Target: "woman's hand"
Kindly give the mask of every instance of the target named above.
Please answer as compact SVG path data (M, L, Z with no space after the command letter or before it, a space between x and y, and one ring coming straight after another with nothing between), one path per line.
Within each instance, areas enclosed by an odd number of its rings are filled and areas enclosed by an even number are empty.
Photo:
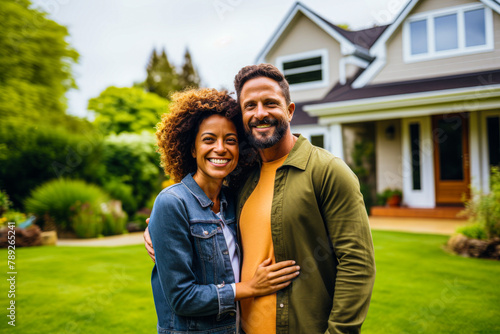
M247 298L261 296L271 294L288 286L292 282L290 281L299 275L300 267L295 265L295 261L291 260L279 262L275 264L271 264L271 259L268 258L259 265L252 279L244 282L236 283L236 293L235 300L239 300Z
M153 246L148 227L146 227L145 232L144 230L143 236L145 243L145 247L151 259L155 262L155 255ZM150 218L147 218L146 221L147 224L149 224L149 222Z

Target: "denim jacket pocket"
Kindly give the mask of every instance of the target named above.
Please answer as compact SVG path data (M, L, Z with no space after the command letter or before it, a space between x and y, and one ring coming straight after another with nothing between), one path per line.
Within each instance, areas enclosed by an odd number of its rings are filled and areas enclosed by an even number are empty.
M212 261L217 250L217 244L216 235L218 232L218 225L211 223L199 223L191 225L190 230L196 244L200 259Z

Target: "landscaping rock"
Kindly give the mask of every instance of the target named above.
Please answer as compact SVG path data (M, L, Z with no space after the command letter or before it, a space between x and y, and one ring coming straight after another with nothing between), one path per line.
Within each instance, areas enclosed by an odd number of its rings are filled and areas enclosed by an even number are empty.
M42 245L56 245L57 241L57 232L55 231L45 231L41 233Z
M470 239L460 233L451 237L448 241L447 245L449 249L458 254L462 256L472 257L479 258L486 258L500 260L500 238L495 238L487 240Z

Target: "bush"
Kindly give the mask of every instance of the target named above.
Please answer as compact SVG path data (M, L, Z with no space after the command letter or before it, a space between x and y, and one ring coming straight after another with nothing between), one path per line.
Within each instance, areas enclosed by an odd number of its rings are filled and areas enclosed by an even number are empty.
M71 208L72 214L70 218L71 224L72 229L78 237L83 238L89 238L96 237L102 234L103 228L103 215L101 214L99 206L87 202L83 203L78 202Z
M485 229L488 238L500 237L500 171L498 167L492 167L491 171L490 188L490 194L484 194L474 189L473 190L473 194L470 200L465 202L466 209L461 214L468 216L470 222Z
M155 150L155 139L154 134L145 131L140 134L124 133L107 137L104 143L103 163L106 167L105 178L98 182L107 190L118 199L122 200L124 210L131 216L139 209L145 206L152 194L156 194L160 191L163 174L159 161L159 156ZM109 176L113 177L110 181Z
M7 193L1 190L0 191L0 216L4 213L9 210L11 203L7 194Z
M53 222L56 226L58 231L69 231L73 230L71 218L76 215L77 225L81 224L85 221L90 221L93 212L99 212L100 205L108 200L108 196L97 186L88 184L83 181L77 180L59 179L50 181L35 189L25 203L27 211L33 213L37 216L37 223L43 228L46 223ZM85 204L85 207L80 207Z
M120 201L111 201L102 205L103 211L103 216L102 214L103 222L103 229L102 234L106 236L110 235L123 234L126 230L127 218L128 218L127 214L122 210L122 206Z
M479 223L474 223L472 224L461 227L460 227L455 231L469 238L474 239L484 240L487 239L487 233L485 228L483 224Z
M122 206L129 216L133 215L138 209L138 204L133 194L134 187L132 185L123 183L114 178L109 181L103 185L104 190L109 194L111 198L121 201Z
M84 129L70 131L61 126L50 126L46 124L33 124L10 121L0 124L0 176L0 188L5 189L10 196L15 208L22 209L22 204L29 195L31 190L55 178L67 177L92 181L99 175L102 168L101 156L102 152L102 142L96 130Z

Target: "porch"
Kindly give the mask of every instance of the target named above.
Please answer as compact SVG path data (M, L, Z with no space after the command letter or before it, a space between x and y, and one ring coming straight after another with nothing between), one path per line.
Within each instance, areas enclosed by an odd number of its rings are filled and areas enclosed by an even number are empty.
M418 218L443 219L464 220L467 218L463 217L458 217L459 212L465 208L462 206L438 206L434 208L422 208L402 207L372 206L370 212L370 217L395 217Z

